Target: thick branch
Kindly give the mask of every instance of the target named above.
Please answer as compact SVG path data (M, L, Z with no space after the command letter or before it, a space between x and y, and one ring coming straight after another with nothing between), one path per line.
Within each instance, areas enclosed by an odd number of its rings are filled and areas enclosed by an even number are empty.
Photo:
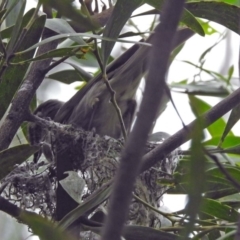
M109 214L107 218L106 224L103 230L102 239L107 240L114 239L119 240L122 232L124 223L127 218L131 195L135 179L140 169L140 165L139 162L143 154L143 150L150 130L159 108L164 91L165 79L171 47L184 4L184 0L174 1L176 0L169 0L166 4L161 16L161 23L157 27L152 41L153 45L151 52L151 57L149 65L149 72L145 91L137 120L132 132L130 135L122 155L119 168L114 183L114 187L112 195L110 199L109 208Z
M29 108L30 103L37 89L43 81L44 77L45 70L49 65L51 63L51 59L48 59L40 61L34 62L31 66L30 70L25 79L22 85L16 94L12 102L12 105L7 116L2 125L0 129L0 151L7 148L11 142L18 129L24 120L27 114L26 114ZM42 54L56 48L57 46L57 41L53 41L39 47L38 51L38 55ZM43 34L43 38L49 37L54 33L46 28Z

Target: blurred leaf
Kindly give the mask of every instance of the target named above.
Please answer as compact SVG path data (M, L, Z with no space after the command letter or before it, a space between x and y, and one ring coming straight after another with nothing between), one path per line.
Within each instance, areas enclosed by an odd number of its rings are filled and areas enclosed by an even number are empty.
M227 136L221 146L223 149L232 147L238 145L240 141L240 137L234 136L230 135L232 136ZM221 139L221 136L216 136L211 139L203 142L203 143L205 146L209 145L214 146L218 146L219 143Z
M0 180L10 173L15 167L16 164L20 164L24 162L26 160L34 153L39 150L39 147L35 146L32 146L28 144L23 144L25 145L21 145L14 147L10 148L0 152Z
M67 38L78 36L83 36L93 38L100 39L108 41L118 42L135 43L133 44L137 43L141 45L150 46L150 44L149 43L132 41L119 39L112 39L104 37L102 37L98 35L85 33L71 33L67 34L60 34L56 36L50 37L32 46L18 54L22 54L29 51L34 49L49 42L63 38Z
M60 33L58 34L67 33L76 33L74 29L71 27L67 21L63 19L56 18L54 19L47 19L46 22L45 27L49 28L50 29L55 32ZM76 37L71 37L69 38L81 45L87 45L87 43L83 40L84 39L80 36Z
M211 35L217 32L217 30L210 25L209 22L203 21L203 20L199 18L197 19L198 21L201 25L206 35Z
M19 11L17 19L12 31L10 40L7 45L6 50L8 54L12 54L13 49L19 37L21 31L22 23L24 12L26 5L26 0L24 0L22 3L22 5L20 11Z
M55 49L40 55L36 56L35 58L27 59L27 60L16 63L17 64L24 64L29 62L42 60L52 58L58 57L73 56L77 56L81 58L84 58L84 55L86 54L86 50L85 52L84 47L86 47L89 45L78 45L76 46L71 46L73 47ZM20 54L16 53L15 56L20 56L23 54L19 53ZM79 49L76 53L75 49L76 50ZM83 47L80 49L78 48Z
M111 191L112 188L111 185L107 185L100 189L94 194L93 194L76 208L74 209L66 215L65 216L59 223L60 226L64 229L65 229L69 226L76 220L90 210L95 208L109 198Z
M239 27L238 23L239 23L240 8L237 7L226 3L213 1L202 1L200 2L186 3L186 9L187 9L193 14L197 17L208 19L208 20L216 22L222 25L239 34Z
M26 65L18 66L8 66L2 77L2 81L0 85L0 119L2 118L8 107L15 93L19 87L20 83L21 84L26 72L28 69L29 64L24 64ZM33 22L33 23L31 27L26 33L25 37L21 45L19 50L23 50L34 44L39 41L40 36L41 38L42 31L44 27L46 16L44 15L39 17ZM11 62L16 62L23 61L30 58L34 56L34 51L31 51L23 57L14 57Z
M221 146L229 132L230 132L233 126L239 121L240 117L240 104L237 105L237 106L233 108L230 115L226 125L224 129L224 131L220 140L219 145L220 146Z
M211 109L212 107L204 101L191 95L189 95L189 99L191 108L195 116L197 117L201 115ZM219 118L217 121L210 125L207 129L213 138L219 135L220 135L220 131L225 128L226 124L222 118ZM230 131L230 135L234 135L231 133Z
M126 240L158 240L162 239L167 240L176 240L178 236L171 233L168 233L163 231L148 227L140 226L126 226L123 231L123 235ZM188 239L190 238L186 238L186 240Z
M28 212L21 212L19 218L22 221L30 227L35 235L40 236L38 237L42 240L50 240L48 239L55 240L66 240L66 239L70 240L74 240L74 238L60 228L58 227L49 220L38 215L39 214Z
M226 205L214 200L205 198L203 199L203 203L201 207L201 211L204 212L204 213L217 218L221 220L224 220L232 222L237 222L238 218L238 212L234 209Z
M218 81L196 81L198 82L187 83L189 84L183 83L184 84L176 83L172 83L170 86L172 91L174 91L189 94L194 95L207 96L211 96L224 97L228 95L229 95L229 93L228 89L223 86L223 84Z
M240 154L240 145L239 145L229 148L222 149L221 152L225 153L236 154Z
M234 72L234 65L233 65L229 68L228 73L227 80L227 84L229 84L231 79L232 79L232 76Z
M35 10L33 7L32 9L31 9L23 16L21 28L22 28L26 26L33 15ZM11 36L11 34L13 30L14 25L9 27L8 27L2 30L1 29L1 33L0 31L2 39L10 38Z
M67 17L67 18L72 20L78 24L78 25L82 25L92 30L96 30L96 29L100 28L99 24L95 21L89 16L88 17L82 14L81 11L80 11L73 7L71 1L67 0L60 0L62 1L54 0L41 0L40 2L46 5L50 6L54 8L63 16Z
M90 79L86 79L85 76L79 74L79 72L74 69L69 69L71 70L65 70L61 71L51 74L48 76L46 77L53 79L60 81L60 82L68 84L72 83L76 81L87 81ZM89 75L92 79L92 76L90 74Z
M190 159L189 168L189 172L186 177L189 186L188 193L188 202L186 208L186 213L189 217L189 221L186 224L185 228L182 230L180 239L186 239L193 230L196 218L200 209L200 205L202 204L202 195L204 191L206 182L205 171L205 165L207 161L203 149L201 142L203 138L203 132L201 125L201 121L197 117L198 124L192 132L191 152ZM198 180L201 179L201 181Z
M24 64L26 65L18 66L9 66L6 70L2 78L2 81L0 85L0 119L2 118L8 107L15 93L19 87L20 83L21 84L26 72L28 69L29 64ZM42 16L38 17L33 23L30 29L26 32L25 39L22 43L19 50L23 50L31 46L37 42L38 42L41 36L41 34L43 30L46 18L45 14ZM30 52L23 57L15 57L11 60L14 62L17 62L25 60L33 57L35 51L28 51Z
M190 12L185 8L183 12L183 13L182 17L180 21L195 32L202 36L206 35L205 34L204 31L202 27L195 17L196 16L193 16L191 12ZM164 2L164 0L145 0L145 4L146 3L152 6L158 10L161 11L162 6ZM147 14L156 14L158 12L154 11L149 11L144 14ZM143 14L139 14L135 16L138 16L143 15Z
M182 62L186 63L195 67L208 74L214 78L216 78L223 81L225 84L227 81L227 79L222 75L214 71L209 70L203 67L201 63L200 65L196 64L192 63L193 62L183 60Z
M21 10L22 5L24 4L24 0L20 0L16 1L9 1L7 5L7 9L8 9L12 6L10 5L14 5L14 6L11 10L6 17L5 22L7 27L12 25L17 22L17 18L19 14L19 13Z
M225 202L229 202L227 203L232 202L240 202L240 193L236 193L236 194L229 195L222 198L218 199L218 201L224 203Z
M103 37L107 37L113 39L117 39L118 37L120 32L127 21L130 17L133 11L139 7L143 2L143 0L130 0L132 1L126 0L118 0L110 17L105 28L103 33ZM110 42L104 41L102 41L102 57L103 65L106 66L109 57L113 47L114 47L115 43L115 41Z

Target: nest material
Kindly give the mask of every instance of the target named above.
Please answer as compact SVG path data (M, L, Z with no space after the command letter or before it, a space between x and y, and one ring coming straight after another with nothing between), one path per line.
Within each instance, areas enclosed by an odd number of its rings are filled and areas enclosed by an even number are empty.
M52 123L50 128L46 128L47 138L48 144L43 144L43 152L51 152L52 159L50 164L45 161L39 161L37 164L31 161L25 163L21 166L16 167L16 169L4 179L3 184L8 184L4 192L6 198L25 209L31 210L40 209L40 214L49 217L54 218L56 203L56 176L55 172L56 166L56 160L64 156L66 161L70 164L72 169L79 172L81 176L86 182L86 187L82 197L83 200L115 176L120 154L124 144L123 140L116 140L106 136L102 137L92 132L87 132L70 126ZM160 161L153 167L141 174L137 179L135 186L134 194L141 199L156 208L159 208L162 195L166 190L166 186L161 186L158 182L163 178L169 178L177 166L178 160L178 155L176 151ZM129 224L133 224L152 227L158 227L161 225L159 214L150 209L136 199L133 199L130 207L129 220ZM158 144L154 143L148 143L146 147L146 153L151 150ZM108 203L103 203L104 206Z

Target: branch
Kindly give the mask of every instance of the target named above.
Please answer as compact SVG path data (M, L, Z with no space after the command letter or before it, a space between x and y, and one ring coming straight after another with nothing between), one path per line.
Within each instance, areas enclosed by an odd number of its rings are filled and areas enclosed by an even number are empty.
M174 38L176 30L184 4L184 0L174 1L176 0L168 0L164 6L161 16L161 22L157 27L152 41L153 45L151 52L151 57L149 66L149 72L145 91L137 120L126 144L126 146L121 157L120 164L114 183L114 188L110 199L109 208L109 212L104 229L103 230L102 239L107 240L114 239L119 240L122 232L124 223L127 218L131 195L135 179L140 169L140 165L139 162L143 154L143 150L150 130L159 108L164 91L165 79L171 48L172 41Z
M22 85L16 94L12 102L12 105L6 118L0 128L0 151L7 148L11 142L18 129L22 123L25 119L31 101L34 96L35 92L42 82L45 76L44 71L49 65L51 63L51 59L47 59L40 61L34 62L31 66L31 68L26 77ZM42 54L56 48L58 41L54 41L43 45L39 47L37 54L38 55ZM43 39L49 37L54 33L46 28L43 34Z
M234 92L219 103L217 104L210 110L201 116L199 120L195 120L188 125L167 139L160 145L144 156L141 168L141 172L145 171L151 167L166 156L186 142L190 140L191 135L192 131L196 128L198 122L200 119L202 129L205 129L233 108L240 103L240 88Z

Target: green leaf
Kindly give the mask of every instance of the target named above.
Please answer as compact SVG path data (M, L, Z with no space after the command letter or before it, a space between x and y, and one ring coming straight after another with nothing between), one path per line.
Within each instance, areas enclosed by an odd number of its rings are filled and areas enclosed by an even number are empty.
M23 144L25 145L21 145L14 147L10 148L0 152L0 180L10 173L15 167L16 164L20 164L24 162L26 160L34 153L39 150L39 147L35 146L32 146L28 144Z
M221 146L223 149L232 147L238 145L240 141L240 137L235 136L231 135L232 136L227 136ZM216 136L211 139L203 142L204 145L207 146L218 146L219 143L221 139L221 136Z
M8 107L15 93L21 84L26 72L28 69L29 64L24 64L26 65L18 66L9 66L6 70L2 78L2 81L0 85L0 119L2 118ZM33 23L30 29L26 32L25 39L22 43L19 50L23 50L31 46L37 42L38 42L41 36L41 34L43 30L46 18L45 14L42 16L38 17ZM25 60L33 57L34 53L34 51L29 51L29 53L25 55L24 54L24 58L20 57L16 57L12 59L13 62L17 62Z
M192 13L185 8L183 12L183 13L182 17L180 21L195 32L202 36L206 35L201 25ZM164 0L145 0L145 4L146 3L152 6L158 10L161 11L162 6L164 2Z
M96 194L91 195L89 199L86 200L76 208L74 209L65 216L59 223L60 226L64 229L65 229L69 226L76 220L90 210L95 208L105 201L107 199L108 199L111 193L111 185L110 185L103 187L100 191L100 188L96 193Z
M207 160L205 156L201 142L203 137L203 131L201 126L202 122L198 120L198 124L192 132L192 137L190 162L189 165L190 169L189 173L186 178L187 178L189 187L188 194L188 202L186 208L186 213L189 217L189 221L186 225L181 234L181 239L186 239L193 230L196 218L198 213L200 209L200 206L202 202L202 194L204 191L206 182L205 171L205 167ZM201 179L201 181L198 180Z
M77 55L78 57L83 58L85 54L85 51L81 51L80 47L84 47L88 46L87 44L85 45L78 45L66 48L61 48L52 50L43 54L39 55L34 58L28 59L27 60L15 63L15 65L18 64L24 64L29 62L42 60L51 58L60 57L73 56ZM17 52L15 55L16 56L20 56L22 55L20 51L19 55ZM76 52L74 51L78 49L79 49L78 52Z
M48 5L56 9L61 15L66 17L72 20L78 24L79 25L83 25L91 30L96 30L101 27L99 25L99 24L91 18L91 16L86 17L88 16L83 15L80 11L73 7L73 6L69 0L60 0L62 1L56 0L41 0L40 2L46 5L47 6Z
M238 212L234 209L226 205L214 200L205 198L204 197L203 202L201 207L201 211L204 212L204 213L217 218L221 220L224 220L232 222L237 222L238 218Z
M98 35L85 33L68 33L66 34L60 34L56 36L50 37L30 47L24 51L20 52L22 53L16 53L18 54L22 54L34 49L49 42L63 38L67 38L78 36L83 36L93 38L100 39L108 41L119 42L133 43L135 44L137 43L141 45L150 46L148 47L152 46L148 43L144 42L133 41L118 39L113 39L105 37L102 37Z
M197 117L210 110L212 107L204 101L191 95L189 95L189 99L191 108L195 116ZM219 119L207 128L212 137L218 136L220 130L225 128L226 124L222 118ZM233 135L231 132L229 133L232 135Z
M82 75L78 74L80 73L74 69L70 69L72 70L65 70L61 71L51 74L48 76L46 77L57 80L63 83L69 84L74 82L77 81L89 81L89 79L87 79ZM89 74L91 78L93 77Z
M35 213L27 212L21 212L19 217L19 221L20 220L29 226L33 232L33 234L38 236L42 240L50 240L48 239L55 240L66 240L66 239L70 240L74 240L74 238L60 228L55 225L54 223L47 219L42 217L39 215Z
M33 15L35 10L33 7L32 9L31 9L23 16L21 28L22 28L27 25L29 21ZM0 32L1 34L2 39L10 38L11 36L11 34L13 30L14 25L11 26L4 29Z
M21 30L23 17L26 4L26 0L24 0L22 3L21 10L20 8L19 14L18 16L15 24L12 31L10 40L7 46L6 50L8 54L12 54L12 49L13 51L14 46L16 43L20 34Z
M132 1L126 0L118 0L115 6L112 14L108 21L103 33L103 36L106 37L113 39L117 39L119 35L120 32L127 21L130 17L133 11L139 7L143 2L143 0L130 0ZM102 41L102 57L103 65L106 66L109 57L113 47L114 47L115 42L110 42Z
M230 132L233 126L239 121L240 117L240 104L239 104L234 108L232 109L234 110L232 110L226 125L224 129L224 131L222 135L221 139L219 143L219 146L221 146L229 132Z
M126 240L156 240L160 239L169 240L176 240L178 236L171 233L163 232L164 231L154 229L149 227L137 226L127 226L124 228L123 235ZM190 238L186 238L186 240L188 239Z
M49 28L50 29L55 32L60 33L58 34L69 33L76 33L74 29L71 27L67 21L63 19L56 18L54 19L47 19L46 22L45 27ZM81 45L87 45L85 41L84 41L82 37L78 36L79 37L71 37L70 39L76 42Z
M200 2L186 3L186 9L188 9L194 16L207 19L218 23L222 25L239 34L239 21L240 9L236 6L221 2L211 1L202 1Z
M193 82L188 84L184 83L182 84L176 83L172 83L170 86L172 91L174 91L184 93L191 95L209 96L224 97L225 97L230 94L229 93L228 89L223 86L223 84L218 81L200 81L196 82Z

